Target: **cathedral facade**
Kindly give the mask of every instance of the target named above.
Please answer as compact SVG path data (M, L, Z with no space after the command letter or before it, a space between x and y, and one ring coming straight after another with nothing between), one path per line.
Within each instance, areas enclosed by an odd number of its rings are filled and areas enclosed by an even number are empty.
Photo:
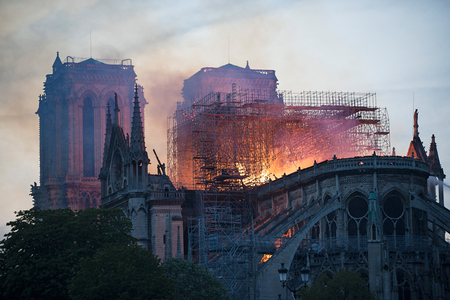
M70 208L74 210L83 209L87 207L98 207L100 203L100 182L98 178L102 161L104 136L106 131L105 117L108 103L113 105L115 93L122 108L121 114L122 122L125 133L130 132L132 110L133 88L136 82L136 76L131 60L124 60L119 63L105 63L91 58L78 62L69 56L63 64L58 53L52 67L53 72L47 76L44 86L44 94L39 97L39 107L36 113L39 117L40 155L40 181L38 186L35 182L31 189L35 207L45 209ZM142 87L138 87L143 107L147 103L143 95Z

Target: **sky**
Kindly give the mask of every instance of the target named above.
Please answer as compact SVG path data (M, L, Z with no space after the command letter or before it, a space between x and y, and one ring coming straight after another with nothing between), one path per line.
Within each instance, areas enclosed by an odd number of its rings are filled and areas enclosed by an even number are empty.
M376 92L378 106L387 108L390 120L390 141L398 155L406 155L413 132L413 111L419 109L419 133L427 152L434 133L441 162L444 171L450 170L450 17L450 1L384 1L352 1L228 0L153 1L93 0L66 1L62 0L0 0L0 239L9 229L6 223L15 219L15 211L31 209L30 183L39 182L39 140L37 108L39 95L43 93L43 83L59 50L62 61L68 56L103 59L132 59L139 82L144 88L145 98L149 102L145 110L145 131L147 149L156 149L160 159L165 160L167 140L167 117L171 115L181 97L182 82L204 67L219 67L228 63L244 67L248 61L251 68L275 70L279 81L279 90L298 92L310 91ZM152 163L151 172L156 172L156 164ZM445 206L450 207L449 197ZM449 189L444 190L450 197Z

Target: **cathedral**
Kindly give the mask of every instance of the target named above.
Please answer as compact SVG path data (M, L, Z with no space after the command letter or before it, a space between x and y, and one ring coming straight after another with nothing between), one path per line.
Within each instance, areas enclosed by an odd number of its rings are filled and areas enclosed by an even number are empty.
M36 113L39 117L40 153L40 185L35 184L31 186L31 194L34 200L34 206L43 209L70 208L75 211L90 207L121 208L132 221L133 233L139 244L161 258L183 257L183 226L181 214L181 204L185 196L181 191L176 190L166 174L164 165L159 163L157 175L148 174L149 160L144 141L144 117L143 111L147 102L143 95L143 88L136 83L137 77L130 59L118 62L102 61L91 58L79 61L75 58L68 56L63 64L58 53L52 67L53 72L47 76L44 86L44 94L39 96L39 107Z
M450 211L444 205L443 181L446 177L440 163L434 134L427 154L419 136L418 111L414 113L414 133L406 157L380 151L390 149L390 144L383 143L387 138L370 145L372 152L352 156L334 157L317 161L312 157L311 164L292 172L251 185L248 180L249 171L239 159L249 156L255 165L262 164L254 154L259 151L266 153L259 141L260 136L269 134L257 126L278 120L273 108L285 105L283 112L284 123L303 134L290 136L285 140L304 137L302 129L334 120L338 126L345 121L351 126L335 134L339 137L367 132L353 129L374 124L374 136L389 136L389 128L382 126L382 113L372 114L380 109L370 103L375 94L308 92L295 103L286 106L288 99L276 91L277 81L275 71L244 68L228 64L218 68L204 68L185 81L183 92L184 101L176 107L181 119L191 126L182 126L180 121L171 133L174 158L169 158L169 173L156 155L158 174L148 174L150 161L145 142L143 88L137 84L131 60L124 60L117 64L109 64L92 58L78 62L69 56L63 64L58 55L44 85L44 94L39 97L40 145L40 184L31 185L34 206L43 209L71 208L75 211L89 207L119 208L132 220L132 234L140 245L164 261L173 257L186 258L200 264L223 281L232 299L264 300L295 297L295 292L309 285L323 274L331 276L342 269L354 271L362 276L380 300L450 299L450 245L445 239L450 230ZM236 155L241 143L255 138L246 151ZM272 113L260 120L257 113L264 110ZM278 278L281 269L288 278L281 284ZM358 149L362 149L371 138L364 138ZM321 141L316 133L310 143ZM284 118L286 113L294 113L295 118ZM314 147L315 153L323 152L323 147ZM309 144L303 143L297 148L306 149ZM193 139L191 151L186 145ZM185 182L193 182L197 185L186 186ZM239 141L243 129L247 134ZM326 106L320 97L327 98ZM212 124L217 130L212 135ZM309 280L300 276L309 274ZM192 115L186 113L190 106Z
M368 281L370 288L378 298L387 300L432 299L450 299L450 246L444 234L450 232L450 211L444 207L443 186L444 173L440 164L434 134L427 154L420 139L418 129L418 110L414 114L414 134L407 156L367 156L339 159L335 156L332 160L316 163L311 167L287 175L280 179L258 187L257 198L259 215L255 227L255 235L262 241L271 237L280 237L273 241L279 245L274 249L262 243L257 252L261 258L255 278L257 299L276 299L276 294L283 294L287 291L277 282L280 266L287 265L287 286L292 290L296 290L315 281L318 277L324 274L331 276L342 269L355 271ZM300 275L306 269L309 275L309 282L303 282Z
M39 117L40 185L34 184L31 188L31 194L33 198L35 207L46 209L70 208L74 210L79 210L88 207L99 207L101 198L100 191L100 181L98 177L102 163L104 137L106 132L106 119L107 104L114 105L114 94L121 107L122 124L125 134L130 132L134 93L133 89L136 82L136 75L130 59L123 60L118 63L104 62L90 58L85 60L79 61L75 58L68 56L63 64L58 53L52 67L53 73L46 76L44 87L44 93L39 96L39 106L36 113ZM137 86L143 108L147 103L143 95L143 87Z

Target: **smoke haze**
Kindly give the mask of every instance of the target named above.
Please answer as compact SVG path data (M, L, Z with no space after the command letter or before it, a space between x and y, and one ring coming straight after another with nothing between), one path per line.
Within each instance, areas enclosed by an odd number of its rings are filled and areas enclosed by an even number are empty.
M442 166L447 173L450 169L450 141L448 131L450 127L450 63L448 58L450 29L450 5L444 1L377 1L369 3L358 1L277 1L273 0L253 1L153 1L112 1L96 0L68 1L45 0L41 1L0 1L0 237L9 230L5 223L14 219L14 211L32 208L32 199L29 195L29 185L39 181L38 117L35 113L38 106L38 95L42 94L45 75L49 74L58 50L63 60L66 56L89 57L92 49L92 58L117 59L131 58L148 102L145 121L146 143L152 163L151 171L156 173L156 164L151 149L155 148L162 162L166 162L166 150L167 116L172 114L177 101L182 101L181 94L182 82L203 67L218 67L228 62L243 67L248 59L251 68L275 70L279 81L279 89L299 92L307 90L377 92L378 107L388 107L391 128L391 146L395 146L397 155L405 155L412 136L413 108L419 109L419 133L427 151L431 140L431 134L435 134Z

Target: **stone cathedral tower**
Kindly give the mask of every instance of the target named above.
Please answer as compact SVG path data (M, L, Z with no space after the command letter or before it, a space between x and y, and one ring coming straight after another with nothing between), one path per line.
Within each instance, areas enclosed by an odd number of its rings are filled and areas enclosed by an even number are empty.
M32 186L31 193L34 199L34 206L44 209L70 208L74 210L83 209L87 207L96 207L100 205L101 191L99 176L102 163L102 159L106 129L106 120L107 104L114 106L115 93L121 108L120 116L123 129L126 134L130 133L133 105L134 86L136 82L136 75L130 59L123 60L118 63L104 62L90 58L79 62L69 56L62 62L58 53L52 67L52 74L47 75L44 85L44 94L39 97L39 107L36 113L39 117L40 151L40 184ZM143 96L142 87L137 86L142 107L147 104Z

